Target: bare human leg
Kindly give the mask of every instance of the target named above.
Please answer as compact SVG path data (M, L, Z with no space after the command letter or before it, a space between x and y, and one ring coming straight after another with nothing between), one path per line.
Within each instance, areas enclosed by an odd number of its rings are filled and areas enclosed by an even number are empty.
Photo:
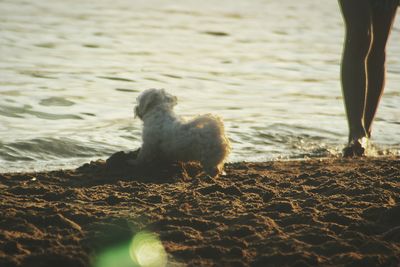
M361 139L367 135L363 123L364 112L366 99L367 83L367 67L366 60L371 47L372 39L372 24L371 7L369 1L361 0L339 0L346 28L346 34L342 59L341 70L342 90L349 129L349 140L348 146L344 149L343 153L345 157L360 156L364 153L364 149L361 144Z
M368 85L365 108L364 111L364 127L367 133L368 137L370 137L372 123L375 116L380 99L384 89L385 79L385 69L386 49L386 45L395 16L398 4L398 0L379 0L380 2L376 3L377 0L372 0L371 9L373 40L367 62L367 73Z

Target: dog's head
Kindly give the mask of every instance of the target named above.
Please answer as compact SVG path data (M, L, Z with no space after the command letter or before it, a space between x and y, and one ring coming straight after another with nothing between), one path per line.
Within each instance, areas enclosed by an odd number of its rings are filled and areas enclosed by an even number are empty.
M144 115L156 107L163 107L164 109L171 110L177 103L177 98L174 96L168 93L163 89L147 89L140 94L137 99L137 104L134 109L135 117L138 116L142 120Z

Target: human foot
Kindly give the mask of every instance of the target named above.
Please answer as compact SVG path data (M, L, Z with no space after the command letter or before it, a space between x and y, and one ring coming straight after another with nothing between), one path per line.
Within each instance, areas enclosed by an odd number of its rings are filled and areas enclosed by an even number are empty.
M344 148L342 153L344 158L359 157L364 156L365 151L367 146L368 140L366 137L363 137L363 138L351 140L345 148Z

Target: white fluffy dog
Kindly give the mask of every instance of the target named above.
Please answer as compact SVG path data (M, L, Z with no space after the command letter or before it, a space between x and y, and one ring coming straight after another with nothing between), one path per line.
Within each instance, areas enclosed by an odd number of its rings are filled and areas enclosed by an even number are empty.
M222 172L225 159L230 151L230 143L224 132L223 122L219 117L209 114L199 116L190 121L186 121L179 117L174 113L173 108L177 103L177 98L167 92L163 89L147 89L138 96L135 108L135 117L137 116L143 121L143 125L142 137L143 143L137 158L131 164L138 165L151 162L154 158L159 158L170 161L177 161L186 162L195 161L200 162L205 172L212 177L218 176Z

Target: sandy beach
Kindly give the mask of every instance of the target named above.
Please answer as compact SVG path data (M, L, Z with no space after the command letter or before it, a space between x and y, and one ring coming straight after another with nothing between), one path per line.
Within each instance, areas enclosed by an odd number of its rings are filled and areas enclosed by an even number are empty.
M157 248L165 251L162 265L171 266L400 266L400 157L365 158L348 160L337 158L255 163L233 163L225 165L226 174L214 179L202 175L196 165L176 165L170 166L157 164L141 170L129 169L124 164L125 154L120 153L107 162L99 161L87 164L75 170L66 170L32 173L4 173L0 175L1 208L0 225L0 266L55 266L59 267L100 266L157 266L138 262L132 256L132 238L142 233L159 242Z

